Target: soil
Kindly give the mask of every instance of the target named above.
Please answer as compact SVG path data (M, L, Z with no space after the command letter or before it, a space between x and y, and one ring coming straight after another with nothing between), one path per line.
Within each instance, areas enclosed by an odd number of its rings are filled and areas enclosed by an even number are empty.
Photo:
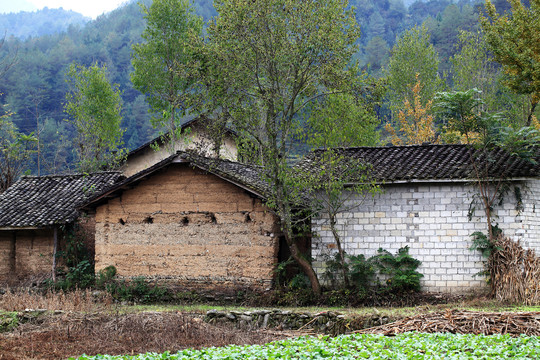
M153 352L174 352L186 348L197 348L213 346L224 346L230 344L261 344L285 338L285 334L260 331L249 331L219 327L204 323L199 316L172 312L149 312L132 314L92 314L68 313L43 315L35 320L21 324L14 330L0 335L0 360L51 359L65 359L82 355L110 354L114 355Z

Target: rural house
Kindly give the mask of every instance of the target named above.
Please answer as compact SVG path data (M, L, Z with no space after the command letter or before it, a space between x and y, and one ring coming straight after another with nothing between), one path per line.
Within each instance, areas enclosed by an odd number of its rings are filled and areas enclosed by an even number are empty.
M116 267L118 276L125 278L143 277L149 280L157 280L172 287L228 292L248 288L261 290L271 287L279 249L279 227L277 219L263 204L266 185L260 178L260 168L226 160L213 159L183 152L179 152L128 178L85 203L85 209L96 209L95 266L97 271L112 265Z
M174 146L167 145L163 137L159 136L128 153L126 161L120 170L127 176L131 176L163 160L176 151L192 150L196 150L199 154L212 157L216 157L214 146L215 141L212 140L212 135L207 127L207 122L205 116L200 116L186 122L181 126L180 133L180 138L176 140ZM231 130L227 130L222 133L220 141L219 157L224 159L237 160L236 134Z
M380 247L395 254L400 247L409 246L411 255L423 263L419 269L424 276L421 281L423 290L433 292L461 293L486 287L485 278L475 275L483 270L483 260L479 251L471 251L471 234L476 231L486 232L487 226L482 208L478 206L469 221L469 211L476 189L471 182L475 176L469 156L480 156L473 148L463 145L417 145L407 146L345 148L339 149L339 154L345 158L353 158L371 166L371 175L382 187L382 193L367 197L355 195L347 204L349 211L339 214L338 226L345 251L352 255L363 254L367 257L374 255ZM540 166L514 157L500 150L493 155L494 162L485 161L482 166L488 166L490 176L499 177L505 173L510 185L501 205L495 208L495 221L507 236L520 241L523 246L540 252L540 215L537 206L540 202ZM325 272L325 256L336 252L333 238L326 217L320 216L312 219L312 255L316 270L320 276ZM318 150L310 153L300 166L308 171L318 171L322 152Z
M28 280L42 280L51 276L56 252L62 248L62 235L61 227L72 223L78 219L80 214L77 209L90 195L99 192L113 184L122 177L120 173L114 172L104 172L102 173L36 177L30 176L24 176L0 195L0 283L22 283ZM88 242L88 248L93 249L92 236L94 225L92 215L83 217L82 222L89 233Z

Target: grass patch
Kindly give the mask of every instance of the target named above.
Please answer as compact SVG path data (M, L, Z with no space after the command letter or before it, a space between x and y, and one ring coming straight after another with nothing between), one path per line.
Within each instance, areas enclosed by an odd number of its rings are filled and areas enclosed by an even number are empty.
M301 307L254 307L229 305L201 304L186 304L132 305L127 305L117 306L118 311L127 313L136 312L159 311L176 311L197 314L204 314L208 311L214 309L221 311L236 311L240 312L270 309L288 310L294 312L317 313L331 311L353 316L361 316L378 315L398 318L411 316L433 312L443 311L447 309L454 309L485 312L540 312L540 306L525 306L504 304L491 300L479 300L475 300L436 305L428 305L412 307L325 307L321 306Z
M482 335L432 334L414 333L406 333L391 337L386 337L382 335L365 335L357 334L334 337L304 337L279 341L264 345L215 347L198 350L183 350L173 354L168 353L156 354L149 353L135 356L116 356L100 355L92 357L84 356L77 358L81 360L114 360L143 359L147 360L168 359L172 360L189 359L323 359L327 358L352 359L505 359L509 358L520 359L531 359L540 357L540 339L536 337L511 337L507 335L486 336Z
M5 332L7 332L13 330L18 324L17 312L8 312L0 311L0 333Z

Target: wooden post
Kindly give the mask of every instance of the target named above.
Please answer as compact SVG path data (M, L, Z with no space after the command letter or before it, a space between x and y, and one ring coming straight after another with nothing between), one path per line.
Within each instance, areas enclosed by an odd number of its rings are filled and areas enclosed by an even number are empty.
M55 271L56 267L56 261L58 242L58 230L56 226L54 227L53 244L53 248L52 275L52 279L54 283L56 280L56 275Z

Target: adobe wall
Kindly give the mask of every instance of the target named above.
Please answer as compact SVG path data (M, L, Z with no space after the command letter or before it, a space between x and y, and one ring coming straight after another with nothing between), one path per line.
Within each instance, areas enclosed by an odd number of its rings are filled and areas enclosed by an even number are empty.
M48 277L51 275L54 238L52 229L45 229L43 230L29 230L7 231L0 231L0 282L16 283L34 277Z
M193 169L186 164L173 164L143 181L132 189L124 191L121 195L96 208L96 248L95 265L97 271L111 265L115 266L120 277L131 277L142 276L167 282L172 285L200 290L220 288L231 291L247 287L265 289L271 287L274 265L277 261L278 245L278 230L276 218L264 208L261 201L249 195L246 191L215 176Z
M165 146L161 146L157 151L149 147L136 154L129 157L126 163L122 166L121 170L127 178L163 160L172 154L171 150ZM202 155L211 157L215 155L211 143L204 133L205 130L199 126L195 126L190 129L189 134L183 134L180 139L176 141L173 152L181 150L196 150ZM227 159L234 161L237 159L237 155L236 142L229 136L225 136L223 145L220 150L220 158Z
M424 276L421 281L423 291L454 293L468 293L475 290L485 290L487 285L484 277L476 276L483 268L483 259L479 251L471 251L471 234L476 231L486 232L487 228L481 207L477 205L475 215L469 222L468 215L469 207L475 189L465 183L413 183L400 185L388 185L383 187L384 192L372 198L368 196L362 203L363 198L357 197L353 202L360 205L339 217L338 228L342 233L345 251L352 255L364 254L367 258L376 254L380 247L395 254L400 247L409 246L411 255L422 262L419 270ZM534 180L520 184L523 202L523 211L518 213L513 190L506 195L504 205L496 208L496 221L503 230L505 235L520 241L524 246L534 248L540 256L540 220L536 204L539 200L540 192L540 181ZM336 251L333 238L326 218L315 218L313 224L312 256L316 259L314 266L320 277L325 272L324 254L331 254Z

